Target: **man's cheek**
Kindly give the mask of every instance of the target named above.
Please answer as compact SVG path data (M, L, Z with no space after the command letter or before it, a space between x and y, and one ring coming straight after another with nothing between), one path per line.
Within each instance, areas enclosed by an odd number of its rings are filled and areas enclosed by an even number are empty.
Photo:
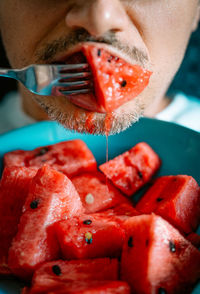
M10 63L13 68L21 68L30 64L30 61L33 54L33 48L34 48L30 41L31 36L31 32L29 36L29 37L25 35L25 36L19 31L21 30L14 30L14 28L10 28L4 33L2 30L2 38L8 58Z
M34 23L32 23L26 18L22 19L22 17L16 18L16 16L12 18L13 14L9 14L8 16L2 15L0 19L0 28L1 36L8 58L10 62L11 66L17 68L27 66L30 62L34 53L35 48L39 38L39 33L41 28ZM20 15L18 11L16 13Z
M9 42L4 42L7 54L8 59L10 63L11 67L16 68L21 68L27 65L27 55L23 42L21 43L21 47L17 47L19 46L12 43L11 45Z

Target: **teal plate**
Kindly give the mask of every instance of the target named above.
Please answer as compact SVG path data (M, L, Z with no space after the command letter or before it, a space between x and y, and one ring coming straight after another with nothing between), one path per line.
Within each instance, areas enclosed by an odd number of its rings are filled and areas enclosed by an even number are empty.
M157 175L170 175L185 174L193 176L200 185L200 133L191 130L172 123L165 122L153 119L143 118L130 128L118 135L110 136L108 141L109 159L110 159L127 150L137 143L143 141L147 142L159 155L162 160L162 167ZM30 150L40 146L52 144L62 141L75 139L77 138L82 139L86 143L93 153L99 165L106 161L106 140L105 136L95 136L71 132L66 130L55 122L41 122L9 132L0 136L0 167L2 171L2 160L4 153L18 149ZM0 277L0 294L13 294L20 293L20 283L12 279L5 279L5 277ZM191 294L200 294L200 282L194 290ZM140 197L141 191L136 197Z

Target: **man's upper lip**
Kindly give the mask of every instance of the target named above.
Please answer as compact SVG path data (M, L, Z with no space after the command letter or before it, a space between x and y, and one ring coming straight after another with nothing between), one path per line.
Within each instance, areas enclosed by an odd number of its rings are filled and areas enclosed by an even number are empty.
M104 49L111 54L118 57L128 63L133 65L138 64L138 62L131 60L131 58L113 47L106 44L101 43L89 42L83 42L85 43L80 43L76 46L73 47L67 51L68 52L58 54L55 58L51 60L51 63L61 63L61 62L65 63L69 56L73 55L75 53L80 52L83 45L95 45L96 47Z
M65 63L65 62L68 58L69 56L73 55L73 54L81 51L82 44L80 44L78 45L73 47L66 52L63 53L63 52L57 55L55 58L50 61L53 63L61 63L61 62Z

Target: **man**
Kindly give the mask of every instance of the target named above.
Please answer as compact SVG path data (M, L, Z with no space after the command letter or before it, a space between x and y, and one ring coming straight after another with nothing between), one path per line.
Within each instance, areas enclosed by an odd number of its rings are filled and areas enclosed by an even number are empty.
M121 106L114 111L111 129L112 133L118 132L126 128L143 114L152 117L158 116L170 105L170 99L164 96L182 61L191 33L196 29L199 19L199 0L193 0L70 0L28 0L0 0L0 28L2 39L12 68L21 68L30 64L53 63L62 56L69 55L76 50L81 43L92 42L122 58L132 64L136 63L141 64L153 72L148 86L135 98ZM80 131L87 131L87 122L89 111L70 102L67 97L39 96L32 94L20 85L20 92L23 108L27 121L31 118L30 122L49 118L60 122L68 128ZM105 133L105 120L106 114L99 113L93 111L92 122L95 126L93 129L95 133Z

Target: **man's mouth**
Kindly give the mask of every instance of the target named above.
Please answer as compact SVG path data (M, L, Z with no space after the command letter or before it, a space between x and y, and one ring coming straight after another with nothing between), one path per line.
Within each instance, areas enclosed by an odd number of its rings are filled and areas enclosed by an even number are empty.
M84 109L95 112L104 112L104 110L100 108L96 100L94 90L93 80L93 76L90 68L89 66L86 68L81 70L81 72L86 72L90 73L88 77L80 78L68 78L66 81L63 77L62 81L64 85L65 81L69 83L72 82L72 84L75 80L76 82L81 81L88 81L88 85L86 86L72 87L72 86L67 88L63 87L56 87L54 90L53 95L60 96L64 96L74 104ZM87 58L85 56L81 51L79 51L69 55L61 58L57 61L53 63L58 64L73 64L71 65L80 64L88 64ZM88 90L88 93L80 94L66 95L63 93L67 90L71 90L69 91L78 90ZM69 70L68 69L67 74L80 72L80 70L76 70L72 69L74 70Z
M81 51L77 51L73 53L64 57L63 57L53 63L68 64L74 64L83 63L87 63L87 60L83 53Z
M65 87L55 87L52 94L56 96L64 96L74 104L82 108L93 112L108 113L112 112L123 104L139 95L148 85L151 74L151 72L136 64L132 65L117 55L105 50L105 46L100 46L100 44L84 43L67 54L56 59L53 63L60 64L87 64L90 66L82 71L86 71L91 72L91 76L84 79L90 82L88 86L80 86L79 89L87 89L89 93L83 94L69 95L65 95ZM69 78L66 82L73 82L74 78ZM66 81L63 77L62 82ZM73 87L70 88L73 92ZM73 73L80 70L73 71ZM83 78L79 79L83 80Z

